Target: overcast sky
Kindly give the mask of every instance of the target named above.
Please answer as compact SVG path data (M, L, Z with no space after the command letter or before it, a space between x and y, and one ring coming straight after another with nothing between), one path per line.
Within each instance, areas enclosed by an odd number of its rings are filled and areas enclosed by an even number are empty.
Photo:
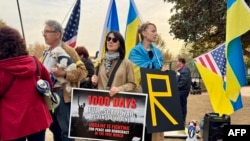
M54 19L61 23L65 27L68 19L67 14L70 15L75 0L19 0L19 3L24 30L24 34L26 39L27 44L32 44L38 42L44 44L43 36L41 32L44 27L44 22L49 19ZM87 47L91 55L95 55L95 53L99 48L100 45L103 27L107 11L109 2L109 0L81 0L81 16L79 26L78 36L77 41L77 45L83 45ZM170 12L171 4L166 3L162 0L134 0L140 15L140 16L144 22L149 21L155 23L157 27L158 32L162 37L170 51L176 54L182 46L182 42L177 40L173 40L173 37L169 33L169 29L168 20L172 14ZM18 29L22 33L17 3L17 0L0 0L0 17L6 24ZM117 8L120 30L120 32L124 35L126 27L127 17L129 5L129 0L116 0L116 4Z

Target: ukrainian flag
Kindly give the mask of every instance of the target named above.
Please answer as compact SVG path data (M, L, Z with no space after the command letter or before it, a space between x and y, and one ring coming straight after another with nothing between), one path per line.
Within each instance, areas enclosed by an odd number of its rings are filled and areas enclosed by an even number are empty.
M119 33L119 22L117 12L116 4L115 0L110 0L110 2L106 16L106 18L103 31L102 36L102 38L99 50L98 59L98 61L99 63L104 56L105 54L105 38L108 32L113 31L118 31Z
M240 90L242 86L246 85L247 81L246 76L246 71L244 61L241 41L240 36L247 32L250 28L250 10L244 0L228 0L227 7L227 11L226 32L226 57L227 61L226 70L226 96L233 102L234 110L235 111L243 107L242 104L241 99Z
M134 2L134 0L130 0L129 10L128 13L127 20L127 24L125 34L125 38L126 52L126 56L125 56L127 59L130 52L130 51L139 41L139 35L137 31L138 31L138 27L141 25L142 21L139 16L139 14L137 10L136 6Z
M194 59L194 62L202 78L204 84L208 92L211 104L215 113L219 113L219 115L228 114L228 115L233 113L234 112L234 108L232 103L228 97L227 98L224 85L225 83L225 78L224 80L225 74L226 61L225 54L225 45L224 43L219 45L215 49L207 53L201 55Z

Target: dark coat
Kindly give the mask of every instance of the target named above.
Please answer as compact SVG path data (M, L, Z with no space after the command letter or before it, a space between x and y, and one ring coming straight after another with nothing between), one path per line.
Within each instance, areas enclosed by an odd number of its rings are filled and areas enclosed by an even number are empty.
M188 91L189 93L191 86L191 74L190 69L186 66L185 65L180 69L178 70L176 76L177 74L178 89L179 92L186 91Z
M88 80L85 80L85 79L81 81L80 86L80 88L90 88L92 87L91 82L91 78L94 73L95 69L94 71L94 66L91 60L87 58L83 58L81 59L85 66L88 72L87 76L88 78Z

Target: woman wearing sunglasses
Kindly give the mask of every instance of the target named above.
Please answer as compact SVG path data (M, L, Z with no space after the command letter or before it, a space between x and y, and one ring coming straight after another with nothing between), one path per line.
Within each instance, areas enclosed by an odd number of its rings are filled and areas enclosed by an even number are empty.
M105 55L97 69L96 74L92 76L91 82L92 81L93 86L97 87L97 89L108 90L110 90L109 95L112 96L120 92L134 92L136 87L134 76L133 66L131 62L127 59L125 59L125 42L123 37L120 33L115 31L112 31L107 34L105 42ZM108 81L111 81L110 86L108 85ZM113 79L111 78L112 74L114 74L114 75ZM113 69L116 68L117 66L117 69Z

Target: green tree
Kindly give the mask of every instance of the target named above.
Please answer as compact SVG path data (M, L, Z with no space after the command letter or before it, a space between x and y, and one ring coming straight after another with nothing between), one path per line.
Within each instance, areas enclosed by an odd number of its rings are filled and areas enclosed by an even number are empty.
M170 28L170 32L174 37L175 39L179 39L183 40L188 45L192 45L190 52L195 57L201 54L210 50L219 44L225 42L226 30L226 22L227 0L163 0L171 3L174 5L171 11L173 14L169 20ZM248 32L241 37L245 55L250 55L250 52L247 51L247 48L250 44L250 32ZM250 0L244 0L249 4L250 4ZM245 24L250 24L249 22Z
M166 44L164 40L162 39L161 35L158 35L156 40L155 44L161 51L162 52L164 61L164 65L170 66L169 65L169 63L173 58L174 60L174 56L169 50L166 46Z

